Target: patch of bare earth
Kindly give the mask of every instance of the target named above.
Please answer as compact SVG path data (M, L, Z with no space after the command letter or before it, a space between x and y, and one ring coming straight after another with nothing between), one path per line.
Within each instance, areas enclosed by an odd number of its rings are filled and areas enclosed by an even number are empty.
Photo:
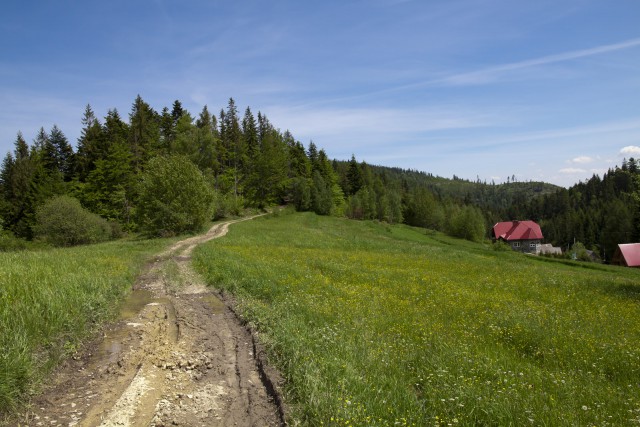
M40 426L280 426L285 424L279 391L280 378L264 361L254 336L244 327L226 304L206 287L190 266L191 252L199 243L225 235L230 223L216 224L208 233L181 241L158 256L135 283L131 301L134 314L107 328L103 336L95 340L79 355L62 366L43 395L34 400L28 413L20 417L20 425Z

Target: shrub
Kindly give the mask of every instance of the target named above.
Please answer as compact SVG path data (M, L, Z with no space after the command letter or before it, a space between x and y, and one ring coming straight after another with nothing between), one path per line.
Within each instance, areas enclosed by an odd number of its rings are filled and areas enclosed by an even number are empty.
M112 234L112 229L106 220L97 215L90 212L83 208L77 199L67 196L60 196L47 200L36 212L36 223L33 228L35 238L57 246L70 246L102 242L109 240Z
M0 230L0 252L7 252L12 251L25 250L29 248L29 242L23 239L15 237L10 231Z
M512 251L512 249L510 245L504 241L502 240L495 240L491 245L491 249L495 251Z
M183 156L155 157L149 162L145 171L142 175L139 190L140 197L136 212L139 225L142 231L150 235L167 236L187 232L199 231L211 219L213 212L214 193L197 167L187 158Z
M447 229L447 234L457 237L476 242L482 241L485 233L485 226L484 219L480 210L472 206L463 206L452 213Z

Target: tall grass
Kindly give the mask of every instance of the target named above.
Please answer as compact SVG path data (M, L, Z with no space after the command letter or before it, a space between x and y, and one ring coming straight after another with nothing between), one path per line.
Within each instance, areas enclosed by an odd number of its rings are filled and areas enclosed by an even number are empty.
M165 245L167 241L124 241L65 249L0 253L0 414L8 412L18 404L21 398L36 388L43 377L65 355L73 351L83 338L101 322L117 313L119 303L130 288L136 275L145 259Z
M489 247L401 226L388 226L298 214L235 224L227 236L196 249L195 264L212 285L236 293L240 312L257 328L272 357L288 379L287 398L292 404L291 418L304 425L567 425L636 425L640 423L640 271L609 267L588 270L571 265L545 262L520 254L491 251Z

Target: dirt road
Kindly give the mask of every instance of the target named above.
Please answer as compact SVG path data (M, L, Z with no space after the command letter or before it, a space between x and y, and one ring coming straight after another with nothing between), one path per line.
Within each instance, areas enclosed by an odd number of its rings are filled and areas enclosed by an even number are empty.
M132 295L125 307L124 318L106 329L103 335L60 369L43 395L34 401L30 412L21 418L20 425L39 426L284 426L284 415L277 390L279 381L277 374L263 362L261 352L253 337L224 303L202 283L201 279L190 267L191 252L199 243L225 235L231 222L216 225L203 235L180 241L156 258L136 282Z

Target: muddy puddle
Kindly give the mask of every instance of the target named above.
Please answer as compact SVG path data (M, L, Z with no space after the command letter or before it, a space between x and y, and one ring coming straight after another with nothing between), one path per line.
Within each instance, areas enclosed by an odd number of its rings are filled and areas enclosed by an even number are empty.
M226 307L224 302L214 294L205 294L200 297L209 305L213 314L220 314L224 312Z
M144 306L154 301L154 297L151 291L144 289L137 289L132 291L122 303L120 309L118 320L127 320L137 316Z
M128 338L131 331L124 328L120 328L108 332L104 337L97 350L96 356L98 365L104 365L117 362L118 358L125 348L124 347L124 341Z
M171 326L170 331L170 336L174 342L178 340L179 332L176 323L176 318L175 309L169 299L165 297L156 298L151 290L141 289L137 289L132 291L122 303L120 309L117 319L117 327L106 332L101 343L98 347L96 356L99 364L108 364L117 362L121 354L127 350L133 336L136 332L137 328L142 327L142 324L137 322L136 318L147 305L164 305L167 311L167 318Z

